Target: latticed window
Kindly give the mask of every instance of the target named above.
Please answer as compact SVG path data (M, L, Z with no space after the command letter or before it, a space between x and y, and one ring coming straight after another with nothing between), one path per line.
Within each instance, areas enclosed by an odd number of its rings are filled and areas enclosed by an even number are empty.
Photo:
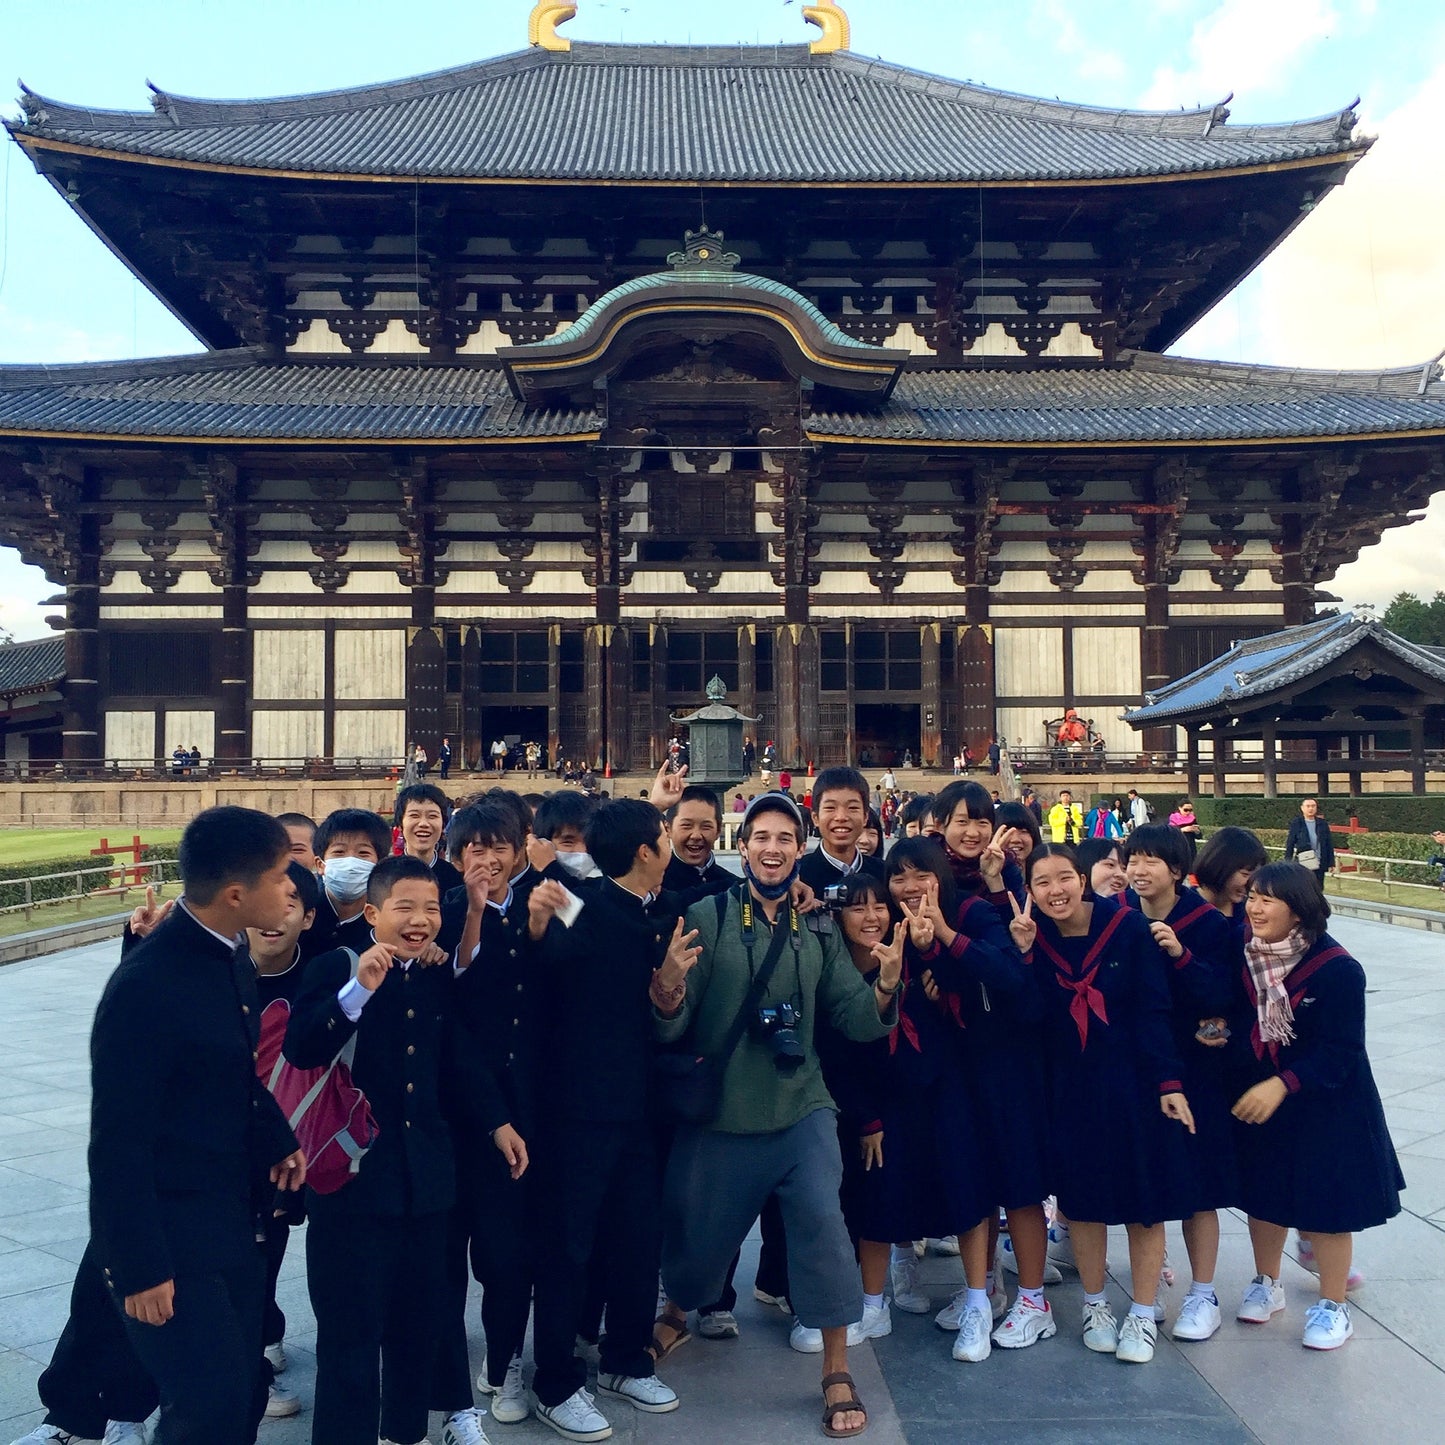
M548 639L544 632L483 631L480 640L480 683L483 692L490 695L526 693L546 693L548 685Z
M656 535L689 538L751 537L755 530L752 482L729 476L712 476L702 479L670 477L649 482L649 517L652 530Z

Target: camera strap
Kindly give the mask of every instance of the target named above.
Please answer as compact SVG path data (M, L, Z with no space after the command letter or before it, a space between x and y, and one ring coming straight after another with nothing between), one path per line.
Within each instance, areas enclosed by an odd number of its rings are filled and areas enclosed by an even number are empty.
M799 926L796 911L789 905L787 925L781 920L774 926L770 943L761 967L753 978L746 996L716 1056L720 1067L725 1067L765 994L786 942ZM744 888L739 899L743 922L743 940L747 952L750 975L753 969L752 899Z

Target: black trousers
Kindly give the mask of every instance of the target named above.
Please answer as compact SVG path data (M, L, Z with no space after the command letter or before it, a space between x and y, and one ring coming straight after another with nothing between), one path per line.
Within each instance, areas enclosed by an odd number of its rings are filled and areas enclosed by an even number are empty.
M512 1358L522 1351L532 1299L532 1250L528 1203L532 1189L528 1175L514 1182L500 1153L487 1140L458 1161L458 1202L449 1216L442 1290L438 1308L437 1346L431 1393L431 1406L447 1415L472 1406L473 1398L465 1315L470 1276L483 1287L481 1314L487 1349L488 1382L500 1387Z
M426 1437L437 1303L440 1296L448 1214L443 1212L397 1218L365 1215L343 1210L312 1208L307 1234L308 1289L317 1323L317 1376L311 1445L373 1445L378 1434L406 1445Z
M37 1387L46 1411L45 1423L83 1438L100 1439L109 1420L143 1422L156 1408L159 1401L157 1387L132 1348L107 1288L93 1246L88 1246L77 1269L71 1295L69 1317Z
M173 1315L163 1326L146 1325L123 1315L123 1300L112 1294L114 1307L122 1311L126 1335L140 1362L158 1386L161 1414L152 1445L253 1445L266 1402L266 1380L261 1368L264 1266L260 1249L230 1268L208 1272L176 1273Z
M539 1175L534 1195L536 1281L533 1347L536 1368L533 1390L543 1405L558 1405L586 1383L586 1364L575 1355L575 1339L587 1297L589 1266L595 1252L602 1270L608 1331L601 1342L600 1371L642 1378L654 1374L650 1345L660 1262L660 1181L652 1135L643 1125L556 1122L538 1138Z
M264 1245L265 1267L265 1282L263 1324L263 1343L268 1346L282 1342L285 1336L286 1318L276 1301L276 1293L279 1276L289 1242L290 1226L284 1218L271 1218L266 1225L266 1237Z

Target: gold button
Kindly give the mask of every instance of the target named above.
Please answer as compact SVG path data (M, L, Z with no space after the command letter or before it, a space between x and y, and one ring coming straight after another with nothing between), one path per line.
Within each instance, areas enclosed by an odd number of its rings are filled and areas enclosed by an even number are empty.
M243 1015L249 1015L249 1006L245 1005L242 1005L242 1011Z
M259 1062L259 1051L253 1051L253 1062Z
M414 1092L414 1084L409 1082L406 1086L406 1092L409 1094Z
M520 1022L519 1018L514 1018L512 1021L512 1027L518 1027Z
M515 1058L515 1054L509 1053L507 1057L508 1057L508 1062L512 1062Z
M411 1121L408 1118L405 1122L405 1127L409 1129L412 1127Z
M516 991L519 993L523 992L524 986L520 983L516 985Z
M405 1016L409 1019L413 1019L415 1016L414 1010L408 1009Z
M509 957L516 957L516 951L517 950L513 949L509 951Z
M408 1046L406 1051L408 1055L413 1055L415 1052L415 1046Z

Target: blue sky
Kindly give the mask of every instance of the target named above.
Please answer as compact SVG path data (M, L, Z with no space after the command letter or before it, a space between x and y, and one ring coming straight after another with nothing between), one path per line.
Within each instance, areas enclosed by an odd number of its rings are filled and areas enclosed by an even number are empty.
M1334 112L1360 95L1364 129L1381 137L1373 153L1269 261L1174 348L1181 353L1290 365L1391 366L1423 361L1445 348L1445 163L1438 139L1445 106L1445 7L1436 0L929 0L850 0L854 51L1010 90L1100 104L1166 109L1214 102L1233 90L1233 120L1279 121ZM342 87L420 73L526 47L527 0L153 0L11 1L0 20L0 73L54 98L106 108L148 109L147 79L175 93L212 97L260 97ZM64 362L195 351L196 341L124 270L7 140L0 163L0 362ZM578 39L689 43L792 43L810 38L799 0L740 0L701 6L669 0L584 0L566 33ZM1333 584L1347 602L1384 602L1401 585L1433 592L1445 543L1444 493L1423 522L1390 534ZM41 601L55 586L0 548L0 622L20 636L45 635Z

